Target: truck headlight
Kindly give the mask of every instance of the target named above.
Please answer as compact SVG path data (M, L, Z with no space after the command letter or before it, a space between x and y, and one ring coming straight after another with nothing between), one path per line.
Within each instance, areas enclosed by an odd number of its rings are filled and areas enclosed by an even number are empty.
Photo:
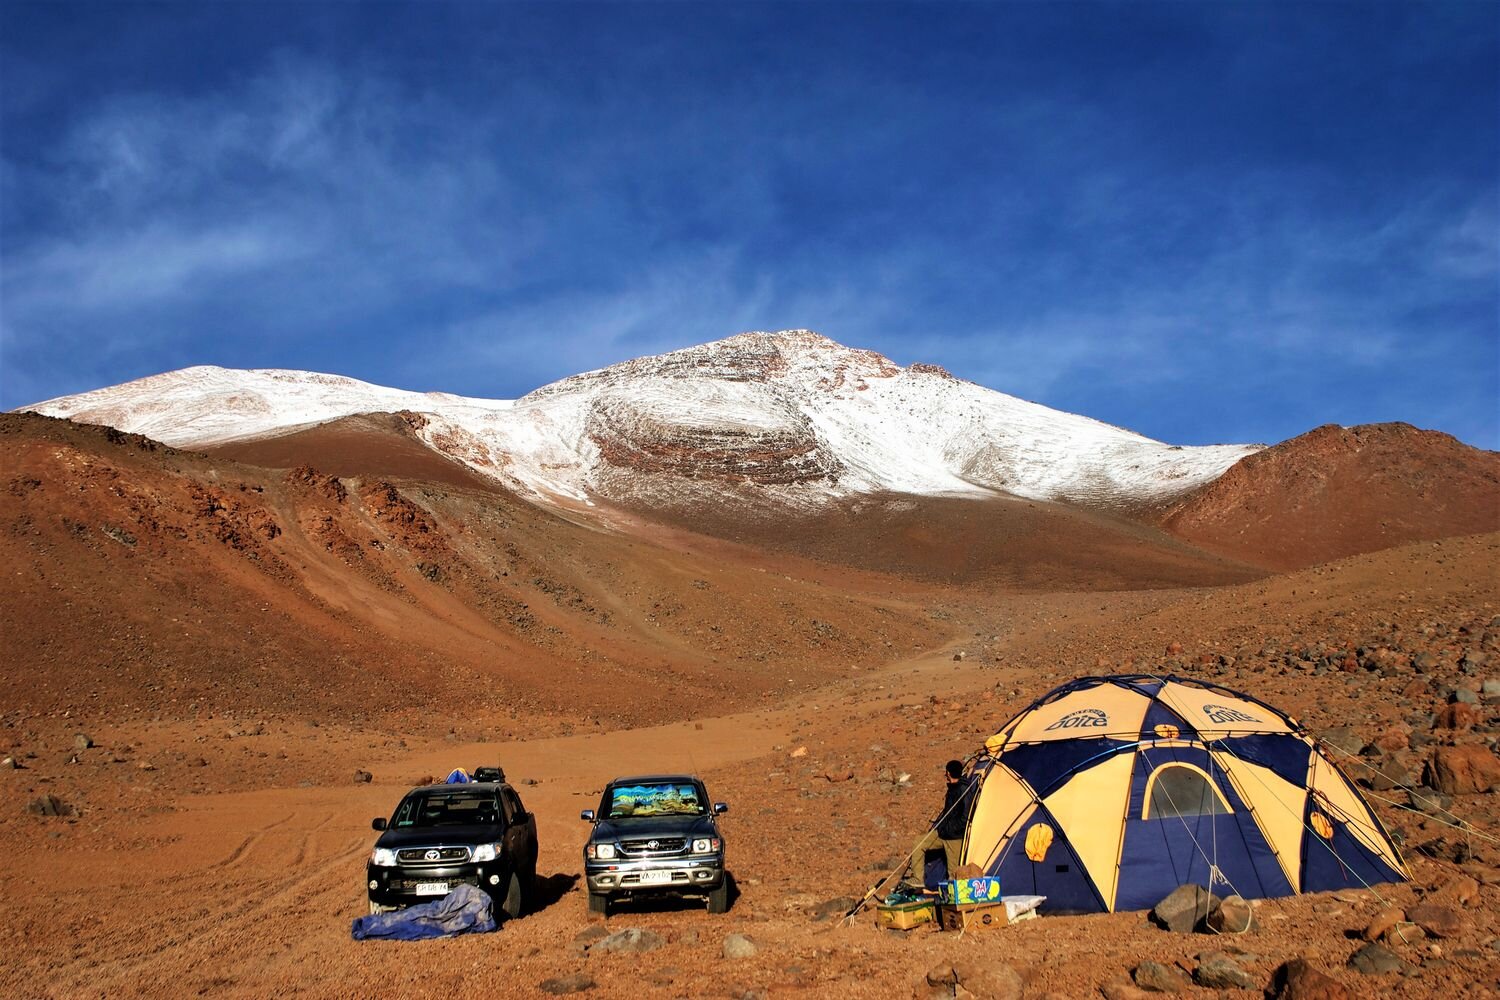
M587 846L586 852L588 859L605 860L610 860L616 858L616 852L615 845L607 843L593 844L592 843Z
M384 867L393 867L397 865L396 851L393 849L376 847L372 851L370 858L370 863L375 866Z
M700 838L692 841L691 848L691 853L698 854L704 854L713 852L718 850L721 843L718 838Z
M476 862L485 862L494 861L497 856L501 845L491 844L483 844L474 848L472 854L472 860Z

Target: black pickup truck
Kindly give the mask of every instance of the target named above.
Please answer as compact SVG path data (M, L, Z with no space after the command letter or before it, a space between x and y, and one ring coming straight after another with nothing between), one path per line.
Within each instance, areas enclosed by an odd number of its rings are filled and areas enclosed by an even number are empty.
M604 789L598 811L584 810L580 817L593 823L584 858L590 911L607 915L610 900L659 895L704 898L711 913L726 913L730 899L730 878L725 868L725 848L716 818L728 809L724 802L709 804L706 788L698 778L679 774L616 778Z
M497 919L519 917L533 897L538 850L535 817L525 810L515 790L501 780L423 786L408 791L389 819L376 818L371 825L381 832L367 862L367 888L371 914L443 897L457 885L466 883L484 889L494 899Z

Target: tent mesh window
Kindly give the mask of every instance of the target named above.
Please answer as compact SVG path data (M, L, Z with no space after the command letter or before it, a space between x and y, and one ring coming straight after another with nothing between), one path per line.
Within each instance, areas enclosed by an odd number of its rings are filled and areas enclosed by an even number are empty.
M1146 809L1143 819L1213 815L1229 815L1232 811L1203 771L1190 765L1175 763L1161 766L1151 775Z

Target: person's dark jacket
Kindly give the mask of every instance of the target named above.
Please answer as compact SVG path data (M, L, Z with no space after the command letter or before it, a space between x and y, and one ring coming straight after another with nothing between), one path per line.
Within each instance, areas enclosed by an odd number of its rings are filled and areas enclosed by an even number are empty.
M965 778L946 787L943 811L936 826L937 835L944 840L956 840L963 839L973 805L974 792L977 786L971 778Z

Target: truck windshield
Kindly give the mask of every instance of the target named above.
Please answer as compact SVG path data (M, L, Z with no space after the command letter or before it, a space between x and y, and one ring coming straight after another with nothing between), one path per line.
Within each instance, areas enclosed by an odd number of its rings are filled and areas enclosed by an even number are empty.
M499 815L497 799L493 791L459 790L411 793L403 800L396 811L393 826L403 828L495 824Z
M611 790L607 816L614 818L683 815L703 815L707 811L696 786L690 783L651 783L615 787Z

